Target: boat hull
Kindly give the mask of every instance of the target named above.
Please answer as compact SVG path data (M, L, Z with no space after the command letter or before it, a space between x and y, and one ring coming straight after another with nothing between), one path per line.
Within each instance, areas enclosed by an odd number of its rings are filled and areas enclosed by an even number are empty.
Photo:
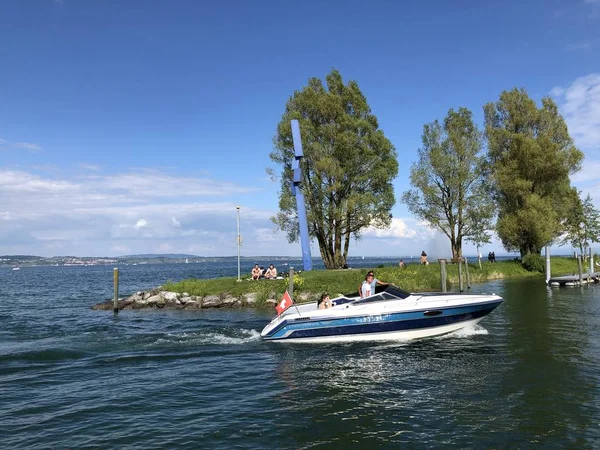
M499 296L487 301L462 305L439 307L431 305L425 309L415 309L400 311L384 311L376 313L364 314L357 313L347 316L341 315L321 318L313 317L304 317L296 315L273 322L266 327L261 334L264 340L283 342L320 342L386 340L407 340L423 338L446 334L477 323L497 307L503 301Z

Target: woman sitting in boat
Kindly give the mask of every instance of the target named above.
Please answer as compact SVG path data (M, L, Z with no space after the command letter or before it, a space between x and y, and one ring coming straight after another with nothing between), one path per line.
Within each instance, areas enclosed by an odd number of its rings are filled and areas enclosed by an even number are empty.
M277 269L273 266L275 265L271 264L265 273L265 278L270 279L275 279L277 276Z
M327 309L332 307L332 305L329 294L327 292L323 293L320 299L317 304L318 305L318 309Z

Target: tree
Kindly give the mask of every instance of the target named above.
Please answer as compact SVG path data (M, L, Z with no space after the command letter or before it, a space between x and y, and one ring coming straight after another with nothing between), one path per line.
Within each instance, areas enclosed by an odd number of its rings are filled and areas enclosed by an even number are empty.
M502 92L498 102L484 105L485 131L488 143L488 153L491 172L491 191L498 208L498 218L496 231L505 248L510 251L519 250L522 257L529 254L540 254L542 248L552 243L563 231L563 225L570 202L571 189L569 175L579 170L583 155L574 145L565 123L552 99L547 97L542 99L542 107L538 109L524 89Z
M398 170L397 154L391 142L386 138L357 83L352 80L345 86L339 72L334 69L326 77L327 89L318 78L311 78L306 86L300 91L296 91L288 101L274 140L274 150L270 155L271 160L281 166L281 189L279 197L279 213L271 220L287 233L288 241L293 242L298 240L298 223L295 200L291 193L292 165L294 154L290 120L295 119L299 120L305 157L301 159L302 183L306 204L309 235L317 240L323 261L327 268L342 268L346 262L351 237L359 239L365 227L387 228L391 222L391 209L395 202L392 180L396 177ZM272 176L275 170L267 169Z
M463 238L478 243L489 242L489 231L494 213L493 205L485 189L485 159L482 153L482 135L473 122L471 112L465 108L459 108L458 112L450 109L442 126L437 120L424 126L422 138L423 145L419 152L419 159L411 168L411 184L414 188L404 193L402 199L414 215L439 229L449 238L453 258L462 257L462 248Z
M591 196L588 194L582 202L580 192L574 190L573 200L569 209L565 223L566 232L562 239L561 244L570 244L574 247L578 248L582 255L587 258L586 248L595 242L600 242L600 212L594 206Z

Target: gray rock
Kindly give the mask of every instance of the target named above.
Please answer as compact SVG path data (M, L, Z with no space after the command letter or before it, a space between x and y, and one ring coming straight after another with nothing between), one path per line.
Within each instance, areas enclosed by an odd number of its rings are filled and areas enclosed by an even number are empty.
M136 302L142 300L144 300L144 293L143 291L139 291L129 297L128 298L127 300L131 300L132 302Z
M146 305L151 306L155 306L160 303L164 306L165 302L165 299L159 294L157 294L151 297L150 297L146 300L136 302L137 305L141 306Z
M258 294L254 292L250 293L243 294L242 301L244 303L250 306L252 306L256 304L257 300L257 296Z
M230 295L227 295L222 301L222 305L225 306L230 307L239 306L241 305L241 301L237 298Z
M204 308L217 307L221 307L222 305L222 301L219 296L214 295L210 295L205 297L204 297L202 301L202 307Z
M178 301L181 296L181 294L174 292L165 291L161 291L160 294L167 302L173 302L178 303Z

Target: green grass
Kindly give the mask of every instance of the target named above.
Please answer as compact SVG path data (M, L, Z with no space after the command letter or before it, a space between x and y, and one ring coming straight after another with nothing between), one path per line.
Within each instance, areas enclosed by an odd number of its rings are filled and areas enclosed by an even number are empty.
M177 282L169 282L162 286L165 290L199 296L231 294L238 297L245 293L256 293L259 302L269 298L278 298L289 286L289 280L244 280L238 283L235 276L215 279L189 279ZM295 274L294 294L307 292L315 296L326 290L333 296L346 293L356 292L368 269L350 269L348 270L316 270ZM410 292L441 291L440 265L436 262L426 266L411 263L404 269L393 267L374 268L376 277L383 281L393 283ZM502 261L495 263L483 262L480 270L477 260L469 262L469 272L471 283L483 282L494 279L537 276L544 277L541 273L527 271L518 261ZM561 257L551 257L552 276L577 272L577 261L571 258ZM458 264L447 264L449 289L456 289L459 284Z

